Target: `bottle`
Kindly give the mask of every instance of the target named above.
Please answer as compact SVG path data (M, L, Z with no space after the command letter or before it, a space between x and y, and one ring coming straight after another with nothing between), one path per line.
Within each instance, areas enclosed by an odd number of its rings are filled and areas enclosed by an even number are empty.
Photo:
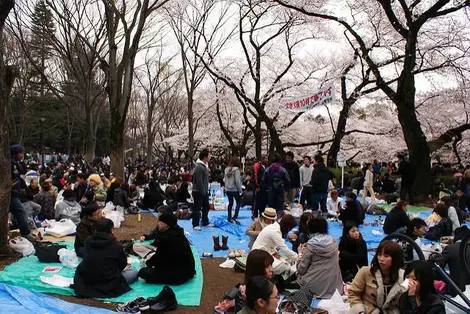
M138 212L137 217L138 222L141 222L142 216L141 218L141 213L139 213Z

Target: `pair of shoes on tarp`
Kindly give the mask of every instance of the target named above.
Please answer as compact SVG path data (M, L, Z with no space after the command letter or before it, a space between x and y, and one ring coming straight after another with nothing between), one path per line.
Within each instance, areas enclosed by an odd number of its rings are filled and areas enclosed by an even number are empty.
M172 289L168 286L164 286L161 292L155 297L150 297L146 299L142 297L139 297L134 300L130 301L118 306L116 309L118 313L149 314L159 314L167 312L173 310L177 309L177 302L176 297Z

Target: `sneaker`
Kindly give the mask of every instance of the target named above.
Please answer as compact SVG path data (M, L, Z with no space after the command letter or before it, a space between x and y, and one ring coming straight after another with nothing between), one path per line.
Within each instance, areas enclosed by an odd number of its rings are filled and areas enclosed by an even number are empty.
M168 311L175 310L177 309L177 305L178 305L176 297L173 291L170 287L167 286L166 285L157 297L157 298L160 297L159 303L152 304L148 310L149 313L161 314Z
M202 225L205 227L213 228L215 225L211 223L210 223L206 225Z
M140 305L144 303L146 299L142 297L139 297L134 300L130 301L129 301L123 304L118 305L116 309L117 313L130 313L139 314L140 312L140 308L139 310Z
M201 227L200 226L196 226L192 228L194 229L193 230L197 231L201 231Z
M161 302L167 298L167 295L171 295L173 292L169 286L164 286L160 293L155 297L150 297L146 299L143 303L141 303L139 307L140 311L145 311L149 310L151 306L157 303Z

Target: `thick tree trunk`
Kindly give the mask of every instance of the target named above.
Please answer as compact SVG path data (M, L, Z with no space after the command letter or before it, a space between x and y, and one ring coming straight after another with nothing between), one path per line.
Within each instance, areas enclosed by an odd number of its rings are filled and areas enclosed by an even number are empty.
M338 119L336 131L327 156L327 163L328 167L336 167L337 157L341 147L341 142L345 134L347 121L352 103L351 104L347 102L343 102L343 107L341 111Z
M124 140L123 127L120 123L116 123L117 119L113 118L111 120L111 171L117 176L124 178Z
M255 151L257 160L261 160L262 150L262 138L261 129L262 123L260 119L257 119L255 125Z
M195 155L194 148L194 119L193 106L194 102L192 93L189 93L188 96L188 156L191 161L194 161L194 153Z

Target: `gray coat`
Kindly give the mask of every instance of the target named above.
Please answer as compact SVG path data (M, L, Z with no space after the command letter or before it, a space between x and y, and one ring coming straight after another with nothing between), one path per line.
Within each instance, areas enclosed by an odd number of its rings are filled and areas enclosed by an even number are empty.
M208 195L209 175L209 170L205 164L201 161L197 160L195 168L193 172L192 179L193 186L192 187L192 192L194 193L198 193L204 196Z
M73 221L77 226L80 221L80 217L81 207L75 200L65 200L64 198L64 200L58 203L55 212L55 218L58 222L59 221L63 219L69 219Z
M242 183L240 173L240 169L237 167L227 167L225 170L224 180L225 186L225 191L230 192L238 192L240 195L242 192Z
M339 258L338 247L335 240L332 236L325 234L315 234L307 243L302 252L302 256L297 263L298 282L301 287L308 286L308 290L316 297L321 298L330 298L337 289L341 294L343 285L339 263Z

